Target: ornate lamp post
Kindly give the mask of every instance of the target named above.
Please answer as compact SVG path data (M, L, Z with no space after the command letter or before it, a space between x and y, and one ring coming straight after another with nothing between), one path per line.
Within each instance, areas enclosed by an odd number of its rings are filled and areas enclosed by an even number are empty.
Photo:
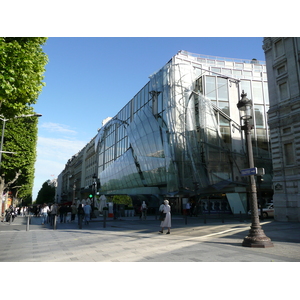
M77 182L76 178L74 181L73 190L72 204L75 204L76 188L76 180Z
M261 248L272 247L274 246L270 239L265 234L260 225L258 213L257 196L256 184L254 175L250 175L250 198L251 220L252 224L251 225L248 236L245 237L243 241L242 246L249 247ZM247 98L247 94L242 91L241 98L238 103L237 106L241 113L241 118L245 124L240 128L245 131L245 134L248 160L249 164L249 168L254 168L254 164L253 151L251 139L251 131L253 127L250 123L250 121L252 118L251 113L252 105L252 101Z
M94 174L92 178L93 178L92 190L93 192L92 210L92 216L95 217L94 215L94 211L95 197L96 192L97 188L97 177L95 173Z

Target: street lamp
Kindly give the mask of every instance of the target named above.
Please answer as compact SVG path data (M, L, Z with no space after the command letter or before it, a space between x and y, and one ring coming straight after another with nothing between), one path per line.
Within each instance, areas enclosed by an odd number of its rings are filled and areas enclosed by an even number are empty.
M272 247L274 246L270 239L265 234L260 225L258 213L257 196L256 184L255 180L254 175L250 175L250 198L251 220L252 224L248 236L245 237L243 241L242 246L249 247L261 248ZM252 145L251 138L251 130L253 127L250 123L250 119L252 119L251 111L252 109L252 101L247 98L247 94L243 90L241 95L242 99L238 102L237 106L241 113L241 118L244 122L244 125L240 128L245 131L248 161L250 169L254 167L254 162Z
M95 173L94 174L92 178L93 178L93 182L92 186L93 194L92 211L93 215L94 218L94 207L95 197L97 186L97 177Z
M73 191L73 195L72 204L75 204L76 188L76 185L77 179L74 180Z

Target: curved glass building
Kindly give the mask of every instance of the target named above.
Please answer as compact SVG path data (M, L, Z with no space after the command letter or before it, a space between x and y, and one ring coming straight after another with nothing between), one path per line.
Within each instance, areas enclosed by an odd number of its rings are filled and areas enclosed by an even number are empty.
M253 104L253 122L252 141L256 167L263 167L265 171L264 181L259 187L264 203L272 197L271 176L272 170L266 114L269 107L266 68L265 64L254 59L250 61L204 56L181 51L158 71L150 76L150 81L108 122L100 130L95 139L95 151L97 155L98 175L100 183L100 193L108 195L127 194L133 197L147 197L149 201L167 196L179 212L187 201L191 200L201 205L201 210L214 211L230 211L236 213L247 211L247 198L248 178L241 176L241 169L249 168L237 104L243 89Z

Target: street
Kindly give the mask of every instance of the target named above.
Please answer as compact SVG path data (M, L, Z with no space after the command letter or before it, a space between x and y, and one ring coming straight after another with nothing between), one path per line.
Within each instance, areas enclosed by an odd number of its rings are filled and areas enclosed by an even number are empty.
M268 248L249 248L241 246L242 241L249 231L249 220L241 222L237 219L233 220L227 220L223 223L219 220L209 220L206 225L198 218L189 218L186 225L183 216L175 216L172 220L172 227L170 235L158 233L160 222L151 216L145 220L141 220L137 217L127 218L120 220L108 220L105 229L102 219L94 220L88 225L84 225L82 229L78 229L77 223L58 223L55 231L48 225L40 225L40 218L32 218L28 231L26 231L26 218L19 217L10 225L6 223L0 223L0 262L300 262L300 223L283 223L272 220L266 220L261 223L266 235L272 240L274 247Z

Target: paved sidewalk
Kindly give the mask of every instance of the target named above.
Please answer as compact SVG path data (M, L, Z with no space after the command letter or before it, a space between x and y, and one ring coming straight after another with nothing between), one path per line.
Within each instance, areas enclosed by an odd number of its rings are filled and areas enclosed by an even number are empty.
M250 220L242 222L237 219L228 219L223 223L221 219L209 220L205 224L203 219L197 218L185 218L181 216L173 216L171 234L167 235L158 233L160 222L150 215L146 220L141 220L137 217L129 217L118 220L108 219L104 228L103 217L93 219L89 225L83 225L83 229L79 229L77 223L58 223L55 231L48 225L41 225L41 218L32 218L28 231L26 231L27 218L16 218L12 224L0 223L0 262L300 262L300 223L290 223L276 222L271 219L261 223L266 235L271 238L274 247L262 249L242 247L242 240L248 234L250 226Z

